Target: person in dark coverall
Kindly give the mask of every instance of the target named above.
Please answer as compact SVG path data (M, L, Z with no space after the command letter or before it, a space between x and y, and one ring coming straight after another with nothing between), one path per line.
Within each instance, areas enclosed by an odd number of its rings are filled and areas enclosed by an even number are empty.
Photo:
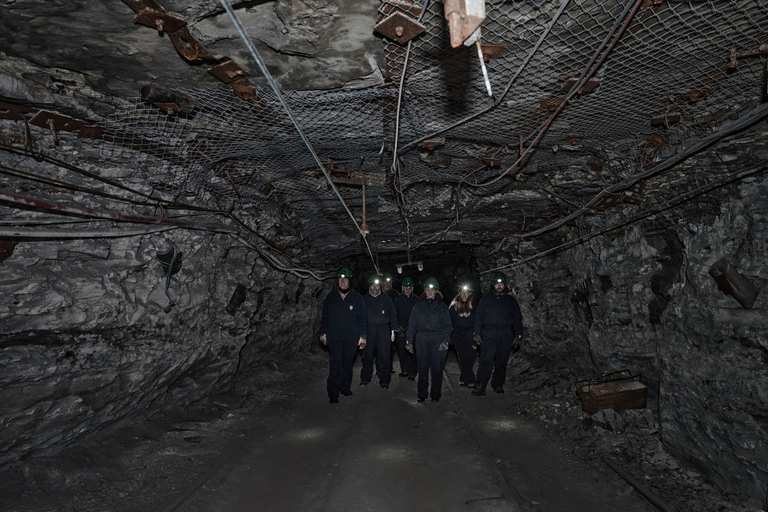
M419 302L419 298L413 293L413 289L414 283L410 277L406 277L402 283L402 287L403 293L394 301L398 319L398 330L395 343L400 362L400 377L406 377L410 380L415 380L417 373L416 359L412 352L406 351L406 334L409 323L410 314L414 305Z
M391 298L394 304L395 299L400 295L393 287L393 279L391 273L384 273L382 277L383 278L382 285L382 291ZM394 373L394 356L396 352L397 346L396 342L390 345L390 367L389 369L391 373Z
M382 388L388 389L391 380L390 365L390 348L394 343L397 326L397 316L394 305L390 297L381 291L382 278L377 275L369 277L369 292L362 298L365 304L367 317L367 342L362 354L361 386L369 384L372 378L374 361L376 365L376 374Z
M419 402L424 402L429 393L433 402L440 401L444 367L452 329L449 311L447 306L442 300L442 296L438 290L438 281L434 278L430 278L425 281L425 290L423 299L414 305L411 314L406 335L406 346L409 351L413 351L415 347L418 370L417 397ZM430 377L431 371L431 391L429 385Z
M498 393L504 393L503 385L506 379L506 369L512 348L522 342L522 316L518 302L513 296L507 293L506 284L506 275L498 271L494 276L492 282L492 291L482 297L478 305L475 316L473 339L476 345L480 345L480 362L474 389L471 395L478 396L485 395L485 390L489 380L494 391Z
M344 266L337 274L338 280L336 289L330 292L324 301L320 329L320 341L328 346L330 355L330 363L329 376L327 380L327 391L331 404L338 403L340 393L346 396L352 395L351 387L353 362L358 346L364 348L366 344L367 330L367 318L365 306L362 296L351 287L349 279L352 275L350 270Z
M460 370L460 379L459 386L466 387L474 387L475 375L473 370L476 357L476 350L473 340L474 324L475 316L472 292L468 285L463 285L449 306L449 311L453 328L451 336L451 342L455 347L459 362Z

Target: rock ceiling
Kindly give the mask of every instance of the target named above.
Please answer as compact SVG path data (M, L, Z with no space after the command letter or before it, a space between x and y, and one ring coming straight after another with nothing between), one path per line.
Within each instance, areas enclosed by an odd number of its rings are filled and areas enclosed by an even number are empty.
M755 162L744 161L738 170L717 161L691 169L681 162L765 117L768 5L761 1L487 1L479 48L475 45L452 48L441 1L303 0L233 2L233 11L277 88L266 78L221 3L211 0L114 0L107 2L10 0L0 6L0 119L3 237L55 236L44 229L66 213L89 221L71 232L58 225L58 237L89 231L123 236L155 224L229 232L284 267L333 265L344 256L400 252L413 259L433 245L512 244L560 233L540 246L553 246L589 227L589 216L601 215L619 223L660 211L698 191L754 171Z

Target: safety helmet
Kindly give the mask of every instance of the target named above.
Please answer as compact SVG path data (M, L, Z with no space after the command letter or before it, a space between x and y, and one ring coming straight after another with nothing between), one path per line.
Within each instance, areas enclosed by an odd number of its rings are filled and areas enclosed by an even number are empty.
M425 290L430 289L439 290L439 285L437 280L433 277L430 278L429 278L424 282L424 286Z
M406 277L402 282L402 288L413 288L414 286L413 280L410 277Z
M464 284L459 287L459 291L462 292L466 292L470 293L472 292L471 287L469 284Z
M393 277L392 279L392 275L389 273L384 273L383 276L383 281L390 282L391 284Z
M347 278L351 278L352 274L351 270L347 267L342 267L337 274L337 277L342 278L342 277Z
M498 272L494 274L493 279L492 281L494 286L499 283L501 283L505 284L507 279L505 274L501 272Z
M374 284L379 285L383 284L382 283L382 279L380 275L374 274L369 277L368 282L369 286Z

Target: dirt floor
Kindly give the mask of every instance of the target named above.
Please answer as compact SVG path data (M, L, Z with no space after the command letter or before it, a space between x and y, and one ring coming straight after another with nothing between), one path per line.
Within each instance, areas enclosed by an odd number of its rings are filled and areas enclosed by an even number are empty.
M415 382L393 375L389 390L380 387L376 378L369 386L357 387L360 364L358 357L352 397L340 397L340 404L329 404L325 389L328 356L320 349L281 366L273 362L241 379L233 391L201 406L175 411L131 427L121 428L86 446L73 447L54 457L32 457L0 472L0 510L10 512L52 511L191 512L226 511L460 511L643 512L657 510L648 499L679 512L748 512L731 496L725 496L664 453L651 411L601 412L593 416L583 413L570 377L555 370L539 371L515 355L510 365L506 393L473 398L467 388L458 387L458 364L450 351L441 401L417 403ZM606 464L613 464L652 496L644 497Z

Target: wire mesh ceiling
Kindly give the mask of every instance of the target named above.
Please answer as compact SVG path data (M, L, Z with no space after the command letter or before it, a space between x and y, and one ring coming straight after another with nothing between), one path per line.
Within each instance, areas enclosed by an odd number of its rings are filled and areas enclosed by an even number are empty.
M630 213L648 199L637 177L701 139L716 134L726 120L751 110L764 99L768 48L768 9L763 1L592 1L486 2L486 18L481 26L483 50L493 54L486 64L493 96L489 98L475 47L451 48L442 2L414 3L390 0L382 5L381 18L396 10L423 24L427 29L407 46L383 38L386 82L381 86L360 90L286 92L285 101L349 207L369 228L368 242L379 251L416 250L420 245L442 241L476 243L535 233L581 209L624 208ZM308 251L329 255L361 251L360 235L272 91L259 88L257 100L245 101L223 88L182 90L197 100L193 112L171 116L140 100L107 122L101 147L105 158L126 162L145 173L148 184L169 191L208 191L222 204L259 209L260 218L269 217ZM686 193L720 171L701 169L665 192L664 202ZM620 200L594 200L600 192L617 188L631 182Z

